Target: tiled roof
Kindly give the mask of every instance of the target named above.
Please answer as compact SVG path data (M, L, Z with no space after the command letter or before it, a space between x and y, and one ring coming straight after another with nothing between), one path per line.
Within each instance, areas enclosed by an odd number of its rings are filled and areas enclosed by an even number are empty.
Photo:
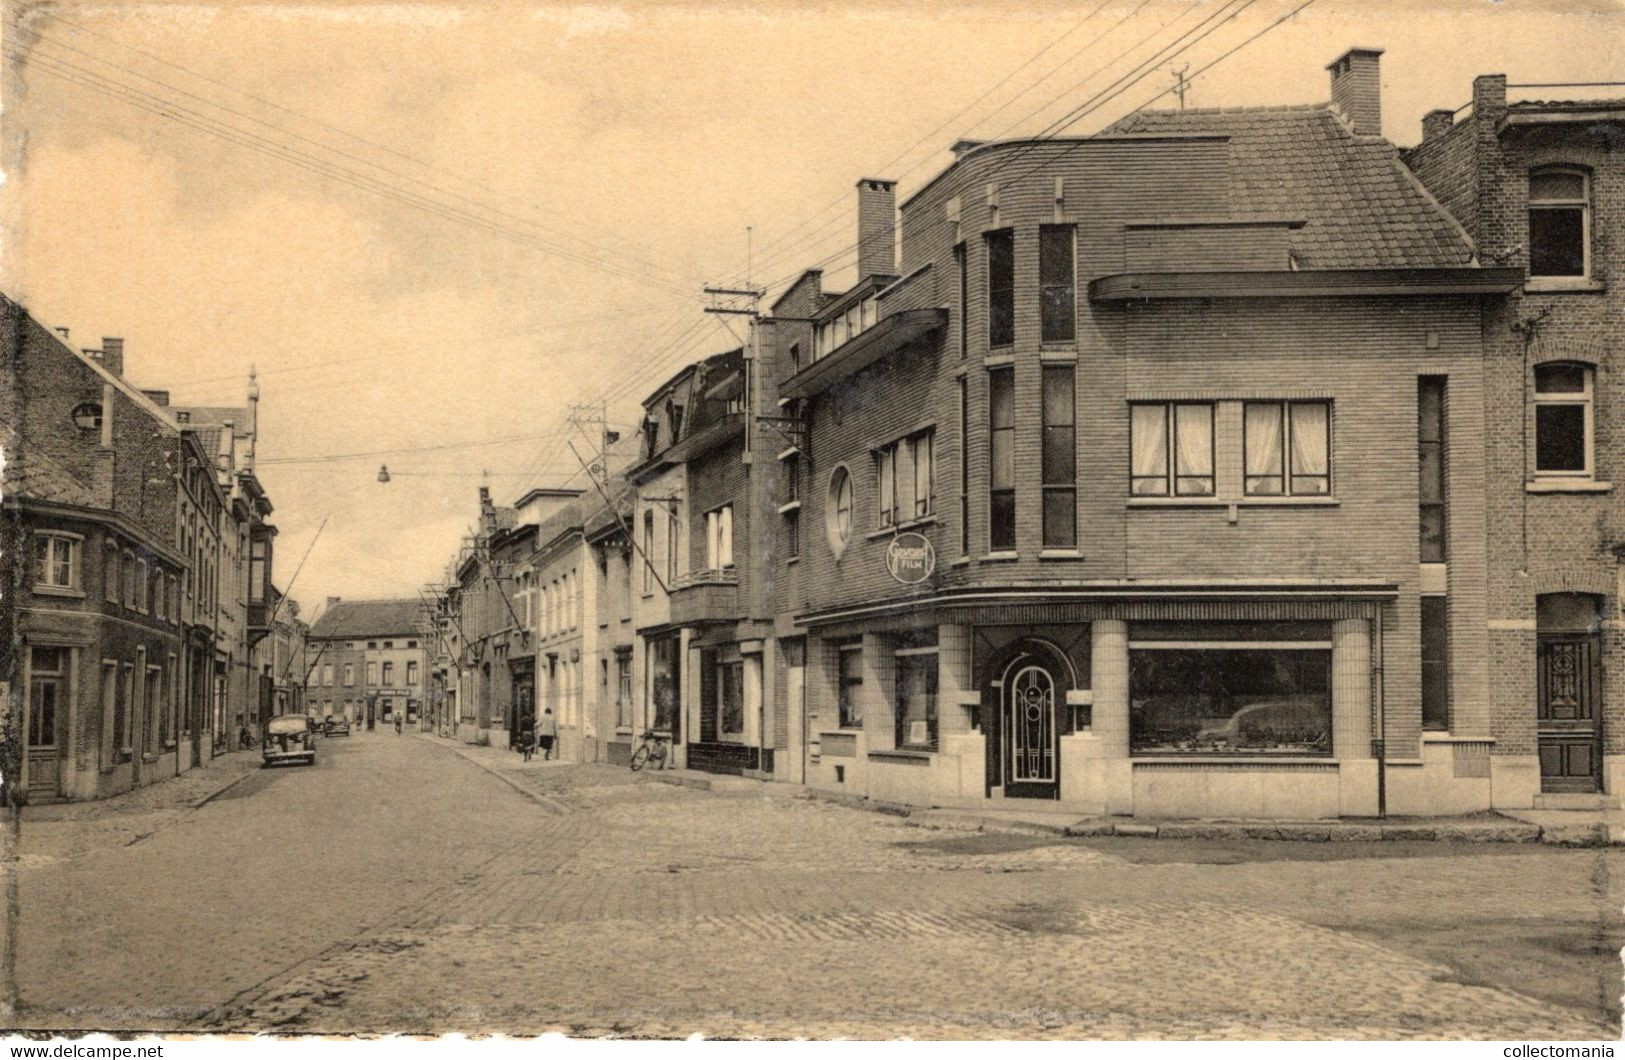
M0 492L9 500L13 495L23 498L69 504L84 507L100 507L96 497L89 487L56 461L42 454L29 451L25 448L8 446L5 455L5 465L0 474Z
M1322 106L1136 112L1105 130L1106 134L1154 133L1219 134L1231 137L1231 215L1236 219L1304 219L1307 225L1291 234L1291 248L1302 269L1441 267L1470 265L1473 252L1465 233L1400 162L1396 147L1381 138L1356 136L1337 114Z
M351 639L385 636L417 637L416 623L423 603L418 599L342 600L327 607L311 627L309 636L314 639Z

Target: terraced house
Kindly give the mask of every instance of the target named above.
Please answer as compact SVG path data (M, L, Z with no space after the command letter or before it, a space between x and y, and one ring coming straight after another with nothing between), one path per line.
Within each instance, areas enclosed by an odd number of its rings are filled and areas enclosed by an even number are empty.
M1621 559L1625 554L1625 501L1616 488L1625 438L1625 387L1618 376L1625 350L1625 248L1619 231L1625 222L1625 100L1618 86L1509 84L1506 74L1477 77L1467 107L1435 110L1424 118L1421 143L1404 154L1407 164L1468 231L1484 260L1514 267L1527 279L1509 298L1487 304L1481 329L1485 355L1488 533L1489 715L1495 740L1490 761L1495 805L1511 807L1618 804L1625 764L1625 638L1621 631ZM1455 730L1449 707L1423 719L1427 729Z
M1355 48L1330 65L1331 103L1305 107L1136 113L1092 138L959 144L955 162L894 211L890 182L859 184L860 280L832 295L810 271L773 308L774 396L802 425L787 464L776 576L787 743L804 752L807 784L882 798L941 805L1051 799L1086 813L1269 817L1461 812L1492 804L1494 740L1485 562L1486 310L1523 282L1522 269L1483 262L1471 237L1382 138L1377 50Z

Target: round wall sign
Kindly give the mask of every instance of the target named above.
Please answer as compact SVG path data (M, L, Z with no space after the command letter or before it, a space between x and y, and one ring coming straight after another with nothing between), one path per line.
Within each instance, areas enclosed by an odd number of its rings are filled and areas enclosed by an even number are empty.
M886 563L889 572L894 579L903 584L916 584L924 581L934 573L936 555L931 542L921 534L908 532L899 534L890 542L886 551Z

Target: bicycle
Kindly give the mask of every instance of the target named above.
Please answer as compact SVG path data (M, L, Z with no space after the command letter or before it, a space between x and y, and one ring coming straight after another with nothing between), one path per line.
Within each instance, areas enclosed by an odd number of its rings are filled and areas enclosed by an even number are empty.
M651 730L646 732L641 736L642 744L631 757L630 768L634 771L639 771L647 764L654 763L654 768L664 769L668 760L668 738Z

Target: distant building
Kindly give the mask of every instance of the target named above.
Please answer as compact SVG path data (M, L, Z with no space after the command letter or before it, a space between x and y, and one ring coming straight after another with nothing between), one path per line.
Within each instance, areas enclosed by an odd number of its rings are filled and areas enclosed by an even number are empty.
M341 716L363 729L394 723L398 714L404 723L418 724L426 698L428 650L419 626L421 602L417 599L345 600L333 597L310 626L305 638L304 709L316 717Z

